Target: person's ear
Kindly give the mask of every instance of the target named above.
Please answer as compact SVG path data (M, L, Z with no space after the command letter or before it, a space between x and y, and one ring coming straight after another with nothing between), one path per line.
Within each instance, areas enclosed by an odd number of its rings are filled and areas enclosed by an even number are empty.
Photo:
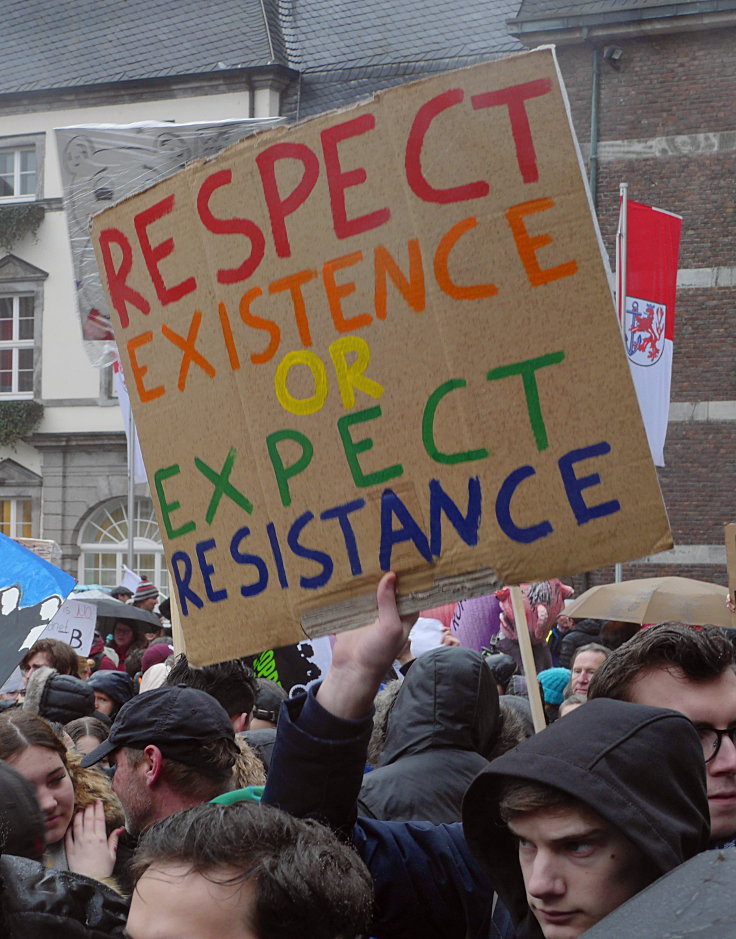
M248 729L251 715L247 711L239 714L234 715L230 718L233 729L235 733L239 733Z
M148 745L143 752L144 758L143 763L145 780L146 784L149 788L154 785L159 779L163 771L164 759L160 749L154 745Z

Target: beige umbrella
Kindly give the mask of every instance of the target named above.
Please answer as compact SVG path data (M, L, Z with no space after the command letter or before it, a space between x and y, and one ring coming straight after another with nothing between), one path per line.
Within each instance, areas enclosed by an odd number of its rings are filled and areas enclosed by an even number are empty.
M658 578L639 579L593 586L566 607L565 614L570 617L625 621L642 624L678 621L692 625L713 625L725 627L736 626L726 605L728 590L724 586L682 577L662 577Z

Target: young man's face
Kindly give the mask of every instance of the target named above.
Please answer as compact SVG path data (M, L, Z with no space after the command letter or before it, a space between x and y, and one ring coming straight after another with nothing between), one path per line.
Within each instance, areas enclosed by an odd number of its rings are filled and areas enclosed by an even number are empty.
M138 882L132 896L126 932L127 939L159 939L163 937L176 937L180 939L260 939L247 923L250 919L249 912L255 905L254 887L250 883L236 884L216 883L191 870L189 863L162 862L147 869ZM213 872L212 877L223 881L237 873L230 870Z
M528 903L546 939L574 939L651 882L643 853L617 829L596 813L583 806L558 806L517 815L509 823L509 827L519 840L519 857Z
M632 702L677 710L685 715L698 727L707 726L719 729L725 729L736 725L736 674L729 668L715 679L700 681L689 680L680 669L653 668L639 675L629 688L626 699ZM706 764L707 784L711 823L711 840L715 842L727 840L736 836L736 748L729 738L724 736L715 757Z
M23 670L23 678L24 686L26 686L29 680L35 671L42 667L53 667L51 662L50 653L39 651L29 658Z

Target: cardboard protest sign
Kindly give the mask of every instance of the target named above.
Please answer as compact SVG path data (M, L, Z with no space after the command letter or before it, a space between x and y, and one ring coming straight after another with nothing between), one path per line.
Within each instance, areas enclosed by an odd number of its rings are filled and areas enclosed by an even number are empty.
M62 553L61 548L58 543L52 540L24 538L13 538L16 542L50 563L57 566L61 563L62 557Z
M72 598L64 601L53 618L43 630L34 640L50 638L67 643L80 656L84 657L89 654L93 640L97 613L95 605ZM20 668L16 668L0 688L0 693L15 691L24 688L23 679Z
M553 51L546 49L442 75L381 93L367 104L253 137L94 217L92 235L143 448L190 656L197 665L295 642L303 638L372 619L380 571L398 570L403 609L417 609L511 583L561 576L666 549L672 541L619 334L603 258Z
M39 557L13 540L0 534L0 686L11 675L26 651L43 633L61 607L64 600L74 587L75 581L73 577Z
M95 604L82 601L73 597L66 600L48 625L39 638L52 638L67 643L80 656L84 657L89 654L93 641L97 616L97 608Z

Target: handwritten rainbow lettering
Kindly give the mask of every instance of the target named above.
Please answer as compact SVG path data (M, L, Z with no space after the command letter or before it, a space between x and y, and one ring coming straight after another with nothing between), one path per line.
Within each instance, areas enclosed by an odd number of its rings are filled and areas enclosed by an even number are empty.
M325 172L330 198L330 217L334 235L340 240L382 228L393 216L388 206L349 219L345 192L368 182L364 167L344 169L338 147L341 141L370 134L375 128L375 115L365 114L330 126L321 132L322 160L306 143L275 143L255 157L270 223L268 236L253 219L216 217L209 205L215 191L238 184L231 169L217 170L203 181L196 196L197 216L204 229L213 235L244 238L249 249L238 267L217 269L216 282L228 285L247 281L257 272L269 248L280 260L293 256L287 220L310 199L321 172ZM342 301L356 290L354 281L337 279L339 273L365 263L364 252L359 250L323 262L321 271L303 268L262 286L252 286L240 297L239 314L243 326L267 334L267 346L249 357L253 364L266 364L276 355L282 342L279 323L251 309L264 296L284 295L289 301L303 348L312 346L306 287L312 283L322 288L308 297L315 307L327 303L336 332L340 335L370 326L374 319L368 312L346 317ZM423 143L429 130L445 111L463 105L466 93L458 88L436 95L419 108L407 138L404 159L406 182L413 194L426 203L444 205L487 198L492 190L486 179L442 188L426 180L422 166ZM537 156L525 102L551 92L551 80L544 78L469 97L472 112L501 106L507 109L519 172L525 185L538 182ZM165 308L197 290L199 279L193 274L172 285L165 283L160 263L176 254L174 235L152 245L148 229L174 211L176 197L172 193L133 216L138 249L159 304ZM404 271L387 246L378 244L373 251L374 288L373 305L376 320L386 319L389 280L416 314L425 309L425 251L416 237L407 241L408 272ZM130 307L148 316L152 301L127 281L133 269L134 247L120 228L102 229L98 238L110 297L124 329L130 328ZM577 263L574 258L548 268L541 267L536 253L553 242L550 233L530 235L525 218L555 208L552 198L538 198L511 206L504 214L531 286L541 286L576 273ZM471 215L451 226L439 240L432 259L431 270L439 290L454 300L468 301L497 296L500 287L493 283L457 284L448 269L450 256L477 224L477 216ZM182 352L176 388L184 392L190 367L194 364L214 380L217 369L196 346L203 311L193 311L186 335L163 323L160 334ZM140 361L141 350L155 342L154 331L147 330L127 340L127 349L137 394L142 402L154 401L167 393L166 384L147 385L144 380L151 366ZM218 306L219 323L232 370L242 367L233 329L232 313L222 301ZM302 165L301 178L287 194L279 191L276 168L282 160ZM295 363L315 361L289 351L277 374L282 378ZM276 389L288 399L282 382Z
M462 305L503 296L502 272L462 279L458 259L478 255L477 234L483 201L492 197L489 179L471 179L445 186L435 165L429 179L422 157L429 133L442 134L443 116L460 113L470 122L501 108L514 144L516 188L539 183L537 150L527 105L554 90L550 78L539 78L468 96L459 86L433 96L418 106L403 144L403 183L423 205L479 204L479 209L440 231L361 247L314 264L288 269L289 258L299 259L298 245L292 244L295 213L309 205L318 182L326 183L330 210L322 215L338 242L383 230L394 216L374 181L372 189L364 166L343 164L340 145L359 138L370 147L377 117L370 112L338 120L321 130L317 148L300 141L278 141L255 153L260 204L265 204L268 225L246 217L223 217L224 197L243 183L234 167L219 168L203 177L193 198L195 223L211 257L218 258L217 239L243 245L238 264L214 267L212 282L237 289L209 310L176 308L176 325L165 322L124 339L134 394L143 407L186 392L193 368L215 383L219 370L199 341L204 321L220 344L220 358L231 372L269 365L275 399L283 412L300 417L317 414L338 394L343 413L335 419L341 452L357 493L319 512L304 511L287 525L275 518L258 522L255 494L240 491L232 480L239 453L233 445L219 469L199 455L155 469L153 480L168 541L186 540L172 546L171 565L183 615L229 598L232 591L217 576L224 566L241 570L240 596L255 597L272 587L314 590L327 586L334 574L336 553L355 578L369 565L360 548L360 514L370 509L360 490L380 486L380 539L377 558L381 570L391 570L395 546L409 543L428 564L441 557L448 524L466 547L478 545L484 501L491 500L496 524L511 543L528 545L550 536L556 528L542 510L535 522L513 510L513 500L533 487L537 469L528 462L513 469L492 492L479 473L464 477L468 500L461 506L440 478L429 478L423 496L423 528L394 484L406 474L402 461L366 471L361 458L372 449L381 425L384 385L371 376L372 349L364 335L389 317L389 296L399 295L411 316L425 312L429 288ZM161 266L178 255L173 231L157 242L151 232L176 209L174 192L135 213L129 234L118 227L101 228L97 237L109 295L124 334L139 328L140 317L176 305L199 289L199 275L190 269L175 283L166 282ZM563 366L566 351L561 349L495 366L477 374L445 378L427 397L420 420L423 453L439 468L481 463L491 456L480 440L473 447L447 452L438 443L437 422L449 397L472 394L477 382L509 382L523 397L536 453L550 447L537 374ZM555 244L551 229L557 218L555 198L534 196L503 210L500 226L533 291L578 274L578 260L569 256L544 267L539 253ZM587 492L601 484L601 473L580 466L610 456L613 447L605 439L572 448L555 460L557 477L577 526L620 512L620 501ZM261 440L281 507L292 507L294 481L310 469L316 445L303 430L282 427ZM196 481L213 487L204 518L195 518L167 489L194 466ZM347 312L358 281L373 283L372 295L360 312ZM202 530L214 524L222 504L233 519L227 540ZM158 348L180 352L177 378L160 368ZM322 355L314 351L315 317L329 310L327 343L321 326ZM247 550L254 526L267 535L268 550ZM286 272L253 284L265 261L272 273L277 258ZM363 213L350 215L347 195L361 191ZM291 375L309 376L308 393L294 394ZM285 322L298 337L300 348L289 348L282 332ZM377 402L357 409L360 394ZM330 536L313 539L311 533L327 528ZM284 188L284 167L291 182Z

